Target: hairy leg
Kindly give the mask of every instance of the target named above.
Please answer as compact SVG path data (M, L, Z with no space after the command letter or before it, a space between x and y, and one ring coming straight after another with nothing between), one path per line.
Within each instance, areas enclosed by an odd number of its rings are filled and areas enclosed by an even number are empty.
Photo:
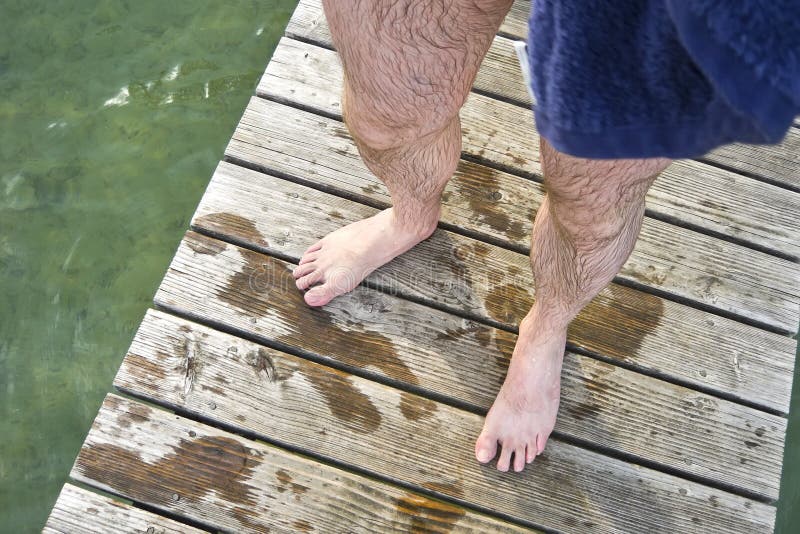
M502 471L508 470L514 454L513 469L519 471L541 453L554 426L560 397L560 376L568 324L617 274L632 251L641 227L646 192L656 177L671 161L664 159L622 160L590 160L559 153L542 138L541 151L547 194L536 216L532 236L531 259L536 291L535 303L520 325L520 332L505 381L486 419L483 430L476 443L476 458L485 463L495 456L498 443L503 447L496 467Z
M325 0L322 4L344 68L343 116L365 164L389 189L393 206L369 219L352 224L336 231L309 247L294 272L298 289L307 290L305 300L310 306L322 306L338 295L351 290L372 271L429 236L438 222L441 192L457 166L461 150L461 134L458 112L467 97L481 61L511 4L511 0Z

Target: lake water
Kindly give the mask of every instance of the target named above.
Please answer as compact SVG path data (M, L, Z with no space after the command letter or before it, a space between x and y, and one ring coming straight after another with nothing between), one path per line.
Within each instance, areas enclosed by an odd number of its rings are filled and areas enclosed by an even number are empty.
M112 379L210 177L296 2L287 0L184 0L172 2L105 0L4 0L0 9L0 339L0 532L18 533L40 531ZM784 481L780 523L787 534L800 496L797 485L800 460L796 444L787 448L788 477ZM796 398L789 441L800 442L799 411Z
M111 381L234 128L294 8L295 0L181 0L176 2L105 0L3 0L0 10L0 324L0 531L14 533L40 531Z

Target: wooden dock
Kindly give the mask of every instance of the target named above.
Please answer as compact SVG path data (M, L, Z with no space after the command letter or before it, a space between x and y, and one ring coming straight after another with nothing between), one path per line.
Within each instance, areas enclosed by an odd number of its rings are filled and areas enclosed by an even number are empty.
M307 246L334 229L388 206L387 189L364 166L341 118L339 98L343 75L318 0L302 0L235 132L116 377L117 394L108 394L73 468L44 531L49 532L523 532L771 532L774 526L794 365L795 340L800 314L800 128L793 128L781 146L727 146L698 161L676 161L650 191L641 238L623 271L572 324L564 366L561 407L555 432L543 455L521 473L502 473L474 461L473 444L504 375L515 340L515 327L534 298L527 254L533 218L543 197L537 135L511 42L525 36L528 3L518 0L487 56L462 114L464 153L458 171L445 190L441 226L431 238L371 275L361 287L321 309L309 309L294 286L291 269Z

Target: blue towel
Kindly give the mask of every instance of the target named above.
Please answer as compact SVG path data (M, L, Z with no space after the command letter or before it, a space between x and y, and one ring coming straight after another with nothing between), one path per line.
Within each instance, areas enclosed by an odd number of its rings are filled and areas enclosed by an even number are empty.
M762 144L780 142L800 109L800 0L534 0L530 17L528 56L536 102L534 109L538 131L561 152L589 158L698 157L720 145L735 142Z

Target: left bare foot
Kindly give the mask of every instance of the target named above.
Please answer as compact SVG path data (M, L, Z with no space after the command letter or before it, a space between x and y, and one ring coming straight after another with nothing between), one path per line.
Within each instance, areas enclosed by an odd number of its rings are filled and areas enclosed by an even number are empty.
M532 462L544 449L547 440L554 427L560 399L560 378L566 338L566 331L544 336L537 331L535 320L527 317L520 323L520 332L504 383L486 417L482 432L476 441L475 452L477 460L482 463L487 463L496 455L498 442L502 449L496 468L501 471L508 471L513 453L513 467L515 471L522 471L526 463Z

